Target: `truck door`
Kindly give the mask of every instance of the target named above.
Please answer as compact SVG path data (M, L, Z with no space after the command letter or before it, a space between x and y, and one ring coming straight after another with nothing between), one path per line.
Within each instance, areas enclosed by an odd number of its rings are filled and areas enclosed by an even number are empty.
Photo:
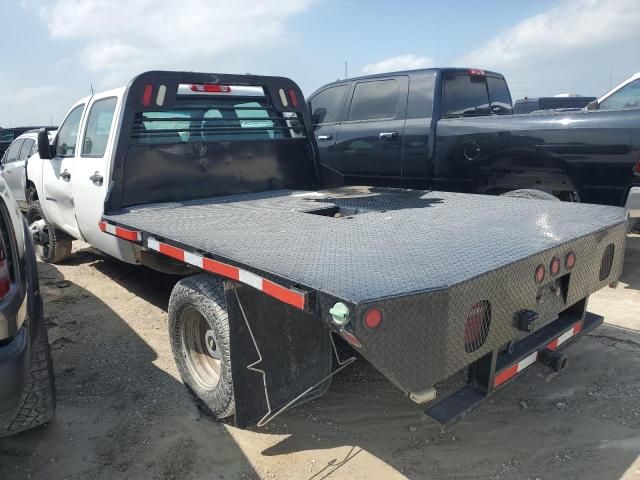
M103 232L99 229L98 223L104 211L104 204L109 182L110 159L113 152L117 123L113 119L117 118L119 107L119 91L110 91L93 96L87 110L86 120L83 124L79 153L75 160L73 183L73 191L77 223L84 239L94 247L121 260L131 263L137 263L132 243Z
M320 163L332 170L337 170L335 151L336 136L346 97L346 94L349 88L349 83L333 85L318 92L310 98L309 103L313 125L320 156Z
M396 76L377 79L360 81L355 84L347 113L339 128L335 146L338 170L348 176L354 177L351 181L360 182L360 178L375 177L386 177L381 183L395 183L400 179L402 170L402 149L408 90L408 76Z
M52 159L42 160L42 194L39 199L43 210L47 218L56 226L74 237L79 238L80 236L75 216L72 182L74 163L77 147L79 130L86 104L80 103L74 106L65 119L59 129L54 143L55 151Z
M15 198L17 192L16 191L19 187L19 170L16 166L19 162L21 150L25 140L20 139L12 143L6 152L2 160L2 175L9 189Z
M18 160L11 165L12 171L13 169L10 188L18 204L23 208L27 206L26 191L26 165L28 158L35 153L35 147L36 143L34 139L29 138L25 138L20 153Z

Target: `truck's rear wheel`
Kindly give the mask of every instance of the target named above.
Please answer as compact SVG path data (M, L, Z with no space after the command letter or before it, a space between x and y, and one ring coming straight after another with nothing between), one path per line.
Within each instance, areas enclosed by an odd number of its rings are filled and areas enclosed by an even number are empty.
M71 254L72 246L72 239L64 233L55 229L51 223L45 217L39 201L33 201L30 205L27 214L27 222L32 235L37 256L44 262L53 264L61 262L68 258Z
M554 195L540 190L532 189L517 189L519 190L514 190L503 193L501 196L513 197L518 198L523 198L543 200L556 201L562 201Z
M43 424L51 420L55 412L55 384L51 356L46 327L42 325L40 335L35 343L28 374L26 385L20 403L19 409L8 425L0 425L0 438L33 428Z
M202 409L217 419L225 418L233 414L235 409L231 372L231 365L229 339L229 326L222 282L208 274L200 274L183 279L176 284L171 294L168 312L170 342L178 370L186 386Z

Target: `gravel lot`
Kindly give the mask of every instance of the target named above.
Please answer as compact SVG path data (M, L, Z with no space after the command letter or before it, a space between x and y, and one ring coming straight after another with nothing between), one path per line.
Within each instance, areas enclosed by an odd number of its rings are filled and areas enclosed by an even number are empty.
M640 236L630 236L624 277L617 289L606 289L591 297L590 310L606 316L607 325L567 349L571 366L558 375L535 365L521 379L448 432L442 432L380 375L361 361L338 377L327 396L281 416L266 429L245 431L201 417L186 394L175 369L166 334L166 303L175 278L105 259L95 254L88 246L76 241L74 256L63 266L39 265L58 388L57 418L48 426L0 441L0 479L118 479L122 478L197 479L410 479L640 479Z

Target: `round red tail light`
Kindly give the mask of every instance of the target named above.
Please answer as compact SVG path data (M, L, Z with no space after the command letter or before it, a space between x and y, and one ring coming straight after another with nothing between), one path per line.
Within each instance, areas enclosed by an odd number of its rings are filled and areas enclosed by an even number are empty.
M366 327L370 329L374 329L378 328L382 321L382 312L378 309L376 307L368 309L364 316L364 323Z
M551 262L550 265L550 273L555 276L559 273L560 269L560 260L556 257L554 257Z
M574 267L576 261L576 257L574 253L570 252L571 253L568 253L565 259L565 264L566 268L570 270Z
M546 272L544 265L541 264L536 268L535 273L535 279L537 283L541 283L543 282L545 278Z

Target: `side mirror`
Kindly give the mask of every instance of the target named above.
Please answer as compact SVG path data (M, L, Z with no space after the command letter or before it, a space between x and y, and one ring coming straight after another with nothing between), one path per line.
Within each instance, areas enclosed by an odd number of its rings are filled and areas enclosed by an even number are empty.
M49 141L48 132L44 129L40 129L38 133L37 142L38 152L40 159L52 159L51 149Z
M586 107L586 110L591 111L598 110L599 108L599 104L597 100L595 100L590 102L589 102Z

